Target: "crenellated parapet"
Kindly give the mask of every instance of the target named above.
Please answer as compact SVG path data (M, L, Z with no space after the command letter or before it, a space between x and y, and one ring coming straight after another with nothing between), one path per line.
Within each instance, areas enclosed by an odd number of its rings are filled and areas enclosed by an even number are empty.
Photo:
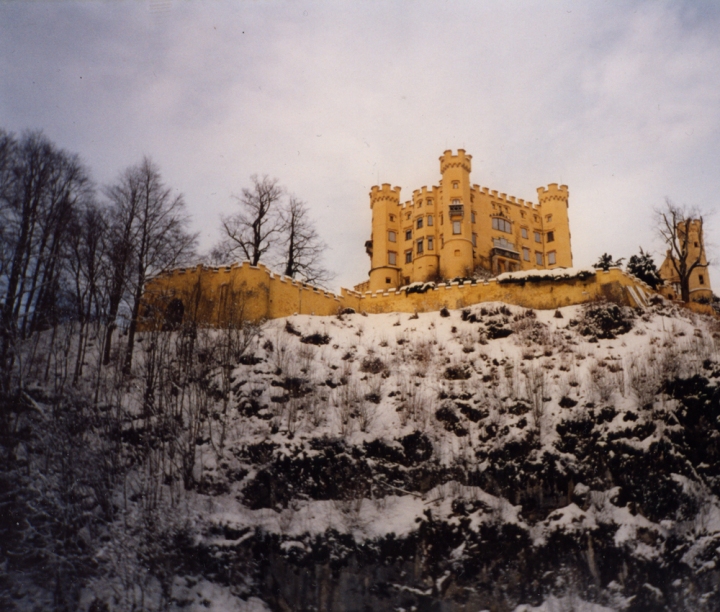
M551 183L546 187L538 187L537 190L539 203L541 206L544 202L555 201L569 201L569 191L567 185L559 185L556 183Z
M375 185L371 187L370 196L370 204L372 209L375 203L382 202L399 205L400 197L401 187L392 187L389 183L385 183L380 186Z
M448 170L452 168L460 168L469 173L471 172L471 164L472 156L468 154L462 149L458 149L457 155L452 155L452 150L446 150L440 158L440 171L442 175Z
M472 188L475 194L482 194L489 197L494 201L504 205L514 205L530 209L539 207L537 204L525 199L503 193L499 193L498 190L492 190L486 186L481 186L477 184L473 184Z

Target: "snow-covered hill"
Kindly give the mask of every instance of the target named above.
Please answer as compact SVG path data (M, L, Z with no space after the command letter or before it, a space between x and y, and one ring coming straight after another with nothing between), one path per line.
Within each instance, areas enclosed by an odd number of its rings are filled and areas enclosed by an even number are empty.
M98 531L97 568L83 586L81 607L94 610L162 607L190 610L633 610L716 610L720 608L718 561L720 546L720 415L718 322L662 303L637 313L606 303L541 312L500 304L479 304L463 310L418 314L298 316L268 322L259 329L143 335L133 380L103 386L110 411L122 406L122 426L115 433L128 472L113 490L114 520ZM38 386L36 401L44 405Z

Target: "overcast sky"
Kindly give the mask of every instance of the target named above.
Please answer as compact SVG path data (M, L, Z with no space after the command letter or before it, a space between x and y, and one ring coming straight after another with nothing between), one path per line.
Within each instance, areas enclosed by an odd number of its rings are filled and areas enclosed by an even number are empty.
M666 198L713 212L720 189L720 2L688 2L358 1L350 2L199 2L187 1L43 3L0 2L0 126L13 132L41 128L58 146L81 155L99 186L113 181L123 169L149 155L159 165L167 183L184 194L204 250L219 239L219 215L234 212L233 193L239 193L254 173L276 176L286 188L309 204L318 229L329 246L327 265L338 274L333 286L350 286L367 278L369 263L363 245L370 233L369 189L385 181L402 187L402 200L409 199L413 189L439 182L439 157L445 149L463 148L473 156L472 182L536 202L536 187L553 182L569 184L572 243L575 266L592 265L603 252L628 257L644 246L660 265L664 251L653 230L653 212ZM706 238L720 259L719 218L707 220ZM720 272L710 272L716 293L720 293Z

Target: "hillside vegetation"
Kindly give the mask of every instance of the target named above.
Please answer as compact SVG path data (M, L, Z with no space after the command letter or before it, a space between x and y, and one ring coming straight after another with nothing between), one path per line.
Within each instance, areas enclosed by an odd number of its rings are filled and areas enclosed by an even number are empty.
M40 335L17 366L13 395L4 398L3 463L0 473L1 609L111 610L518 610L720 610L720 462L720 324L662 302L636 312L606 302L542 312L494 303L424 314L297 316L225 330L188 329L140 334L130 375L122 374L123 356L116 352L109 368L96 367L91 345L84 377L72 387L72 329L57 331L68 343Z

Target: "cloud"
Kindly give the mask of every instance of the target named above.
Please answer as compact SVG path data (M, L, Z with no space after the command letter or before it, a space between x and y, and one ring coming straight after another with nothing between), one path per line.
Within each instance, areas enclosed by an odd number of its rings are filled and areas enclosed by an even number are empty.
M662 250L652 234L652 212L666 197L710 207L720 185L715 166L719 148L720 44L716 36L720 12L710 3L455 2L390 2L379 3L325 2L2 4L0 8L0 110L10 130L41 127L60 145L81 154L102 184L147 153L158 162L167 181L185 194L206 247L216 240L219 214L233 210L232 192L238 193L254 172L278 177L287 188L309 203L343 286L365 279L369 265L362 245L369 236L369 187L386 181L403 187L403 196L439 180L438 156L446 149L463 147L473 155L473 181L527 199L534 199L536 187L555 181L569 184L575 262L586 266L604 251L627 257L641 245Z

